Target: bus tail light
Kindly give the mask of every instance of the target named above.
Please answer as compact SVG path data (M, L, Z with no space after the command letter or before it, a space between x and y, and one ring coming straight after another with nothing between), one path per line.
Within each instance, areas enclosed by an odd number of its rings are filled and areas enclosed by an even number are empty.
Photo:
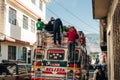
M71 63L70 62L69 67L78 67L78 64Z
M16 75L15 80L19 80L19 77L17 76Z
M40 62L36 62L36 66L41 66L41 63Z
M67 77L69 79L73 79L74 78L76 80L77 79L78 80L80 77L80 73L81 72L77 71L70 70L69 72L68 70Z
M37 71L41 71L40 68L37 68Z
M31 73L34 73L34 70L31 70Z
M73 70L68 71L71 73L73 73Z

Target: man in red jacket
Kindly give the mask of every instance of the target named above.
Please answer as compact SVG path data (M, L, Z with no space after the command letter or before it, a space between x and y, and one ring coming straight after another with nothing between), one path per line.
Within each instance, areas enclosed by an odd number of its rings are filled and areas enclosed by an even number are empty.
M72 28L71 26L68 32L67 31L68 43L68 49L69 57L68 58L71 62L73 59L73 54L75 50L75 42L77 37L78 39L78 35L76 30L73 25Z

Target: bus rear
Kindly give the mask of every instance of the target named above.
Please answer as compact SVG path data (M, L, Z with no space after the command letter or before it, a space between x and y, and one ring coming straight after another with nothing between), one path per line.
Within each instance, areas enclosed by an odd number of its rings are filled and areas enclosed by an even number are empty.
M34 62L33 66L32 67L32 76L31 80L68 80L66 79L67 75L66 77L67 69L67 63L68 65L67 61L67 57L66 59L67 53L66 55L67 51L67 50L63 48L53 48L49 49L43 50L41 48L41 52L45 53L43 54L45 55L39 55L42 53L38 53L35 55L36 59ZM40 59L37 59L38 56Z
M34 59L32 67L31 74L32 75L31 80L79 80L80 78L80 63L81 65L80 61L81 61L80 59L81 49L76 47L76 49L74 55L74 60L70 61L68 61L68 54L69 56L68 50L68 46L67 37L64 37L63 39L62 46L60 47L55 47L52 39L54 38L52 37L46 37L44 42L45 42L45 46L44 47L46 48L41 49L39 48L35 49L34 54ZM77 46L80 47L80 46L81 45Z

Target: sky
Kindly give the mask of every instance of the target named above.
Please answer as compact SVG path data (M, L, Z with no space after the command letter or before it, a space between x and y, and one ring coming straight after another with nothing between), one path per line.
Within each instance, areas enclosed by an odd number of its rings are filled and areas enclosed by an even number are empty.
M71 25L76 26L74 27L78 30L76 31L82 31L86 34L96 33L99 34L99 20L97 20L93 19L92 3L92 0L51 0L51 2L46 4L46 17L47 21L49 21L51 17L58 18L60 18L62 21L64 26L65 25Z

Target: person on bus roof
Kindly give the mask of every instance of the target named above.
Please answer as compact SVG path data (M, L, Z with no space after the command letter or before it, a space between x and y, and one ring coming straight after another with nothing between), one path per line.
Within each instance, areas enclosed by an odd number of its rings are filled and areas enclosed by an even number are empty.
M43 29L45 25L44 22L41 21L41 17L40 19L39 17L36 23L37 36L37 45L38 47L42 46L42 40L43 34L42 36Z
M54 17L51 17L50 20L46 26L45 29L46 30L52 34L53 34L53 25L55 21Z
M69 60L73 60L73 54L75 50L75 42L77 38L78 40L78 35L76 30L73 25L71 28L70 26L68 33L67 31L68 43L68 50L69 56Z
M79 41L81 45L85 47L86 45L86 38L83 32L81 31L79 31L79 37L80 35Z
M63 33L63 26L62 22L60 18L57 18L54 23L53 27L54 35L54 45L57 45L56 40L58 40L58 43L60 47L61 45L61 33Z

